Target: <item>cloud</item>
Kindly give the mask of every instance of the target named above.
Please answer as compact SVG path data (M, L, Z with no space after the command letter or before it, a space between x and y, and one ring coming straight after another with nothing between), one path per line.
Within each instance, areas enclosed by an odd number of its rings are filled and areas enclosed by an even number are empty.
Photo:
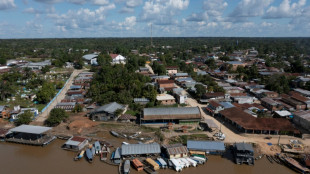
M143 3L143 0L127 0L126 2L126 6L129 7L133 8L139 6Z
M153 22L158 25L170 25L174 23L175 25L176 19L175 21L174 16L178 14L180 11L184 10L188 7L189 3L189 0L149 0L144 3L143 10L140 16L140 21L149 22Z
M300 0L296 3L292 3L292 5L290 0L283 0L281 4L278 7L272 6L267 10L265 16L264 14L264 18L289 18L297 16L299 16L303 13L304 9L303 8L306 4L306 0Z
M225 10L228 5L228 3L223 1L224 0L208 0L204 1L203 5L203 9L205 10L209 17L210 16L221 16L223 11Z
M5 10L15 8L16 6L14 2L14 0L1 0L0 3L0 10Z
M120 23L120 25L121 27L127 29L125 30L129 30L133 29L133 28L136 24L136 17L134 16L130 16L132 17L126 17L124 22Z
M61 2L64 0L34 0L41 3L43 3L52 4Z
M50 14L47 16L54 20L55 24L57 28L63 30L63 31L71 29L86 28L91 28L95 26L99 26L104 24L106 17L106 13L107 11L115 8L115 4L110 4L106 6L101 6L101 7L97 9L92 11L92 10L86 8L82 8L76 11L70 10L65 14L57 15L59 14Z
M43 14L44 12L45 11L34 9L33 7L29 7L31 8L28 8L23 11L24 13L35 14Z
M274 0L241 0L238 4L237 6L229 16L233 18L241 18L254 17L261 16L264 14L265 10L273 1Z
M118 12L122 13L133 13L135 8L143 4L143 0L128 0L122 1L124 0L117 0L119 1L115 1L119 3L124 3L124 4L123 8Z
M100 6L104 5L108 5L109 4L109 0L93 0L92 4L93 3L95 5L100 5Z
M185 20L190 21L199 22L207 20L209 18L207 14L208 13L193 13Z

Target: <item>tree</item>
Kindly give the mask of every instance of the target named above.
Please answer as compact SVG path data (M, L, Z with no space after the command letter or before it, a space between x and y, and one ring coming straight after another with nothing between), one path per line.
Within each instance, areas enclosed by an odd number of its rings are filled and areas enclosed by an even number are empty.
M43 66L41 70L43 74L45 74L50 71L51 67L49 66L44 66L44 68Z
M84 60L83 62L82 58L79 59L74 62L74 68L77 69L82 69L84 64Z
M12 84L11 84L7 81L0 80L0 100L2 100L2 101L6 99L7 97L11 96L14 91L13 86Z
M114 113L115 116L119 116L123 111L122 109L117 109Z
M17 120L14 121L15 125L18 126L24 124L28 124L33 120L34 114L32 113L28 110L26 111L22 114L19 115L17 119Z
M82 105L78 104L76 104L72 111L72 112L77 113L84 111L83 110L83 109Z
M49 126L56 126L69 117L65 110L60 108L56 108L52 109L49 116L45 122L46 125Z
M39 103L43 103L44 104L50 101L54 96L56 92L56 90L54 84L52 83L45 82L42 86L42 88L37 92L36 97L37 95L37 100Z
M200 84L196 84L195 86L196 90L196 96L197 98L201 98L202 95L206 93L206 90L204 86Z

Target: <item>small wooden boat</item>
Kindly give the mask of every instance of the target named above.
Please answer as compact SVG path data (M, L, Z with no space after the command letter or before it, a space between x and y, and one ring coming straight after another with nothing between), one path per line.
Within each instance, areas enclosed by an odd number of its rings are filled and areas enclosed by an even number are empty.
M95 150L95 154L99 155L101 152L101 146L99 142L100 141L96 141L94 144Z
M74 159L76 161L80 159L84 156L85 150L81 150L83 151L80 151Z
M96 147L92 146L91 150L93 157L96 153L95 152L95 148Z
M86 151L86 155L87 159L89 162L93 162L93 154L91 150L92 149L87 148Z
M118 137L120 136L117 132L113 131L110 131L110 132L113 136Z
M129 160L125 160L123 168L124 172L124 174L129 174L130 172L130 161Z
M273 164L273 162L272 158L268 155L266 155L266 159L267 158L269 162Z
M143 164L136 158L132 160L132 163L134 167L135 167L137 171L142 171L143 169Z
M103 161L107 160L108 151L107 150L107 149L109 147L103 146L101 150L100 156L100 160Z
M282 156L279 155L279 159L283 161L284 163L285 164L292 169L300 173L310 173L310 170L307 168L303 166L297 161L294 159L290 157L286 157Z

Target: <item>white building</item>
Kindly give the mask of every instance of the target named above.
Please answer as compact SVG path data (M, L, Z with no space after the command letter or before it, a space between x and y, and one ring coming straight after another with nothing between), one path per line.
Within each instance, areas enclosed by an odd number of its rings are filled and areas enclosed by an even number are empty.
M126 58L123 56L119 54L110 54L110 55L112 59L112 63L115 64L126 64Z

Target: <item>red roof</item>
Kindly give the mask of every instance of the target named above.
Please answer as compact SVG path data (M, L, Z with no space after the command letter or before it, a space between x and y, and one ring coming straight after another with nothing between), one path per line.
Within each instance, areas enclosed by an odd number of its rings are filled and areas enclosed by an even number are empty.
M261 110L266 109L266 108L261 105L260 105L256 103L251 104L245 103L243 104L233 103L233 105L244 110L249 109L247 108L255 107Z
M114 59L119 55L117 54L110 54L111 58Z
M86 140L86 138L76 136L74 137L70 140L75 141L82 142Z
M308 98L301 95L297 92L293 91L290 92L291 98L292 98L298 101L305 102L309 101L310 99L308 99Z
M212 100L210 100L209 103L211 105L214 107L216 107L216 108L221 106L223 106L216 101Z
M230 96L233 97L243 96L247 96L247 94L245 93L231 93Z
M246 129L251 130L262 130L281 131L285 131L298 132L287 119L283 118L256 118L249 114L236 107L231 108L227 109L220 111L220 114L226 118L234 122L240 126Z
M158 84L169 84L174 83L174 80L158 80Z

